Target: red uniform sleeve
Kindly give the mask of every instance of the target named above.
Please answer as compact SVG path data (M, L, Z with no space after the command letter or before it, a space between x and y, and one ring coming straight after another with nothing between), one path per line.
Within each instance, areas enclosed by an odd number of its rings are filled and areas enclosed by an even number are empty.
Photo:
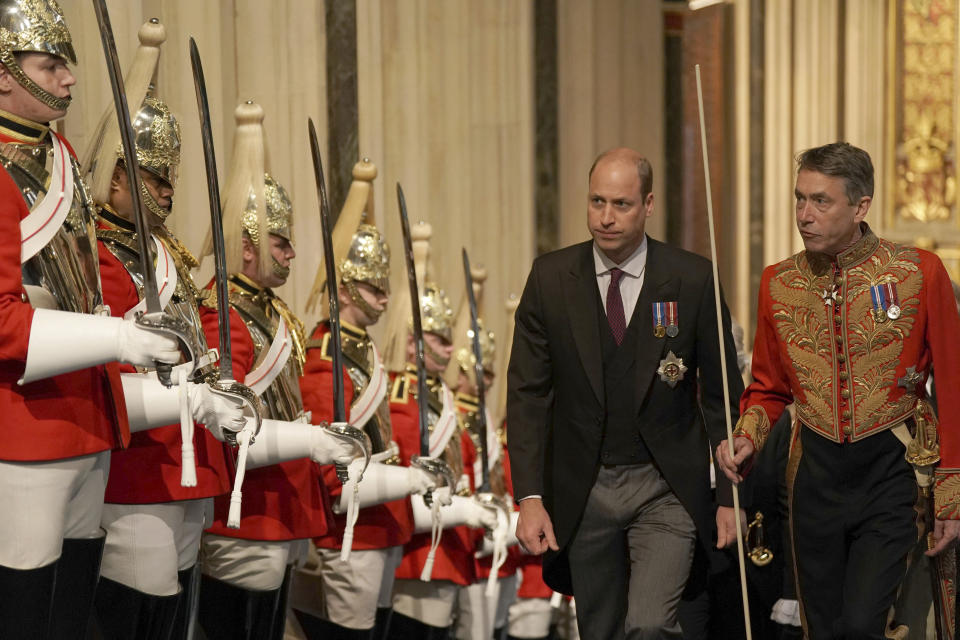
M0 361L14 361L25 365L34 308L24 299L20 255L21 247L20 222L29 212L20 191L6 170L0 170L0 238L4 239L0 246Z
M773 270L769 266L762 274L758 304L758 316L751 370L753 381L745 390L740 402L741 416L737 424L737 434L751 439L757 449L761 449L772 426L780 417L786 406L793 402L790 380L786 368L789 364L782 361L778 338L773 322L772 298L769 293Z

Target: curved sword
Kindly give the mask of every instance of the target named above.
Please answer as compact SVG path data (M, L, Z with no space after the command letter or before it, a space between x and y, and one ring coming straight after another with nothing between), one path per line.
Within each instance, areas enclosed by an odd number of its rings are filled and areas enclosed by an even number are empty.
M329 322L331 337L334 406L333 421L338 424L325 426L329 433L353 445L360 450L365 460L363 470L365 470L370 461L370 447L367 442L367 435L355 426L347 424L344 391L343 361L339 311L338 289L328 201L317 134L311 117L308 124L311 151L320 207L320 214L329 307ZM345 484L349 478L346 466L336 464L338 478Z
M481 484L477 491L479 493L489 493L491 489L489 475L488 429L485 398L486 390L479 334L479 324L477 306L473 288L473 281L468 254L464 247L462 253L463 265L472 331L472 349L475 359L474 374L476 378L481 447Z

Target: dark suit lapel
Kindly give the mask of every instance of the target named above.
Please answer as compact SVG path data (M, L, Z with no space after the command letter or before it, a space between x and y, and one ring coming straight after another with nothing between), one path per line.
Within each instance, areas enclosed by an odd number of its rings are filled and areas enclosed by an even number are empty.
M592 250L592 241L582 244L583 249L576 263L564 277L568 280L564 289L571 328L580 359L599 404L604 404L603 373L600 339L600 322L606 319L598 317L597 304L598 288Z
M637 343L636 370L637 386L637 407L641 407L649 390L652 377L655 373L664 354L667 339L655 337L654 330L652 306L654 302L665 302L677 299L676 278L669 265L665 265L660 250L660 243L648 237L648 245L644 281L637 303L638 309L632 321L640 323L638 327L639 333Z

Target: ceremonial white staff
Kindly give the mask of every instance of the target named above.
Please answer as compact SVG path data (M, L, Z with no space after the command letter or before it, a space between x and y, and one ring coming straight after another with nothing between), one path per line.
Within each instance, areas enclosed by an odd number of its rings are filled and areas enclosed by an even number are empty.
M727 438L730 456L734 457L733 432L731 420L727 365L722 322L720 289L717 258L716 241L710 179L700 68L698 63L695 68L699 118L703 160L713 275L713 280L721 369ZM746 587L746 577L742 528L740 518L740 504L738 486L732 485L732 492L735 523L744 620L747 640L752 640L748 597Z

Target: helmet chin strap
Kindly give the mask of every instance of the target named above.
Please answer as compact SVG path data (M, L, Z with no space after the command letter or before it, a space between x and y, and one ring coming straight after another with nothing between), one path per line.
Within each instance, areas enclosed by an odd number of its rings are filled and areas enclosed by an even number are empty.
M165 221L172 211L172 198L170 208L163 208L149 191L145 185L141 181L140 190L143 203L149 211L163 222Z
M371 320L371 324L375 324L384 311L382 310L377 310L363 298L355 282L349 282L344 284L353 303L357 305L363 312Z
M423 347L425 356L429 356L433 361L444 368L449 364L450 359L449 357L445 358L441 356L434 350L430 346L425 339L423 342Z
M71 103L71 97L60 98L52 94L41 87L28 76L18 64L14 52L5 50L0 53L0 61L10 72L20 85L29 91L34 97L47 106L57 111L66 111Z
M285 280L288 278L290 271L290 267L281 265L276 259L277 258L271 256L272 261L271 268L272 274L277 277Z

